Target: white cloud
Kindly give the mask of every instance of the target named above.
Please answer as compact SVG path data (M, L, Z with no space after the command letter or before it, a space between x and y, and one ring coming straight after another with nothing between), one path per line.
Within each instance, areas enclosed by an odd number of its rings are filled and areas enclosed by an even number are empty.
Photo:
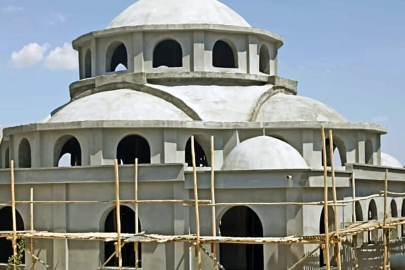
M3 12L16 12L24 10L24 8L20 6L16 6L11 5L7 6L3 8L2 9Z
M48 22L50 25L54 25L58 23L62 23L66 21L66 16L59 12L51 12L50 16L49 17Z
M45 67L51 70L61 70L59 69L68 70L74 70L78 69L78 56L77 51L74 50L70 44L66 43L61 47L57 47L49 53L49 54L46 58L44 63Z
M42 46L36 43L30 43L22 48L21 50L17 52L13 52L11 56L11 61L14 67L18 67L18 68L22 67L31 66L39 63L43 60L48 47L46 44L42 45Z

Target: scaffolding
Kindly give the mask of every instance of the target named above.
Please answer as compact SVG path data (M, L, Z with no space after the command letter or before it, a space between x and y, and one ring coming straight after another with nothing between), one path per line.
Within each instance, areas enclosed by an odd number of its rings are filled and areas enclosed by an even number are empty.
M72 240L86 241L115 242L115 252L103 263L102 268L115 256L118 260L118 269L122 270L122 249L126 244L134 243L135 261L134 268L138 270L140 261L138 256L140 243L189 243L196 248L197 264L197 269L202 270L202 253L206 254L213 262L212 266L213 270L226 269L220 263L217 257L217 244L271 245L298 245L315 244L319 246L299 260L286 270L293 270L320 249L325 253L325 258L330 258L329 249L332 245L335 249L335 258L338 270L342 270L341 261L341 243L349 237L353 238L353 243L357 243L357 235L364 232L376 230L383 230L383 241L384 249L382 266L384 270L389 269L389 231L396 226L405 225L405 217L397 218L388 218L387 209L387 194L404 197L405 193L388 192L388 168L385 172L385 189L379 193L365 197L356 197L355 177L352 175L352 184L353 200L337 200L333 154L333 131L329 130L329 140L331 165L328 169L325 131L323 127L321 129L323 144L324 176L324 200L317 202L281 202L265 203L251 202L229 203L216 203L215 196L215 175L214 166L211 165L210 200L200 200L198 196L197 173L195 158L194 136L191 137L191 147L193 163L193 186L194 200L139 200L138 191L138 162L136 158L134 168L135 172L134 183L134 200L120 200L119 166L116 159L114 166L115 200L111 201L34 201L34 188L30 188L30 201L16 201L15 196L15 188L14 161L10 161L11 193L11 202L1 203L0 206L12 206L12 231L0 231L0 238L6 238L12 241L14 266L14 270L18 269L16 258L17 252L18 239L29 239L25 252L31 257L30 269L33 270L37 262L49 267L48 265L34 254L34 246L33 239ZM317 205L324 206L324 215L325 233L317 235L291 236L281 237L233 237L217 236L216 207L221 206L289 206L292 205L298 206L311 205ZM116 215L117 231L113 233L98 232L88 233L61 233L34 230L34 205L39 204L99 204L97 203L116 205ZM179 204L185 207L195 207L196 234L184 235L167 235L149 234L139 231L138 220L139 213L138 204ZM383 220L376 220L356 222L355 211L355 203L361 201L380 197L384 197L384 213ZM135 233L130 234L121 232L121 225L120 205L133 204L135 208ZM30 205L30 231L17 231L16 216L16 207L20 204ZM200 207L211 207L212 236L203 236L200 232L200 218L199 211ZM339 230L339 208L351 203L353 204L353 222L344 228ZM329 231L328 208L333 206L335 230ZM328 193L328 172L331 172L333 201L329 201ZM359 265L356 244L354 244L354 269L359 270ZM211 136L211 160L214 165L214 137ZM325 260L327 270L331 270L330 259ZM211 244L211 251L207 250L203 245Z

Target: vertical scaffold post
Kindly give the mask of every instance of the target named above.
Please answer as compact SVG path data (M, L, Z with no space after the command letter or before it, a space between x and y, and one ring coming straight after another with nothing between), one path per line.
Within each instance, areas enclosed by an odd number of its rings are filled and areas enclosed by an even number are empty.
M30 190L30 228L31 232L34 232L34 203L33 205L34 199L34 188L31 187ZM34 270L35 264L34 251L34 247L33 238L30 238L29 244L30 246L31 261L30 264L30 270Z
M114 163L115 181L115 188L116 208L116 212L117 232L117 241L116 252L118 259L118 264L119 270L122 270L122 266L121 237L121 225L120 204L120 196L119 177L118 160L116 159Z
M333 134L332 130L329 130L329 138L331 169L332 182L333 196L333 203L335 204L334 209L334 215L335 233L338 238L339 238L339 223L338 206L336 206L337 202L337 195L335 178L334 161L334 149ZM337 253L335 258L337 263L337 266L338 270L341 270L341 258L340 243L340 239L335 245L336 253Z
M389 269L389 257L388 259L389 253L389 230L390 229L386 228L387 222L387 205L388 185L388 169L386 169L385 172L385 178L384 197L384 222L383 220L384 227L383 232L384 236L383 240L384 244L384 256L383 269L385 270Z
M211 210L212 228L212 236L216 238L216 209L215 205L216 201L215 196L215 167L214 169L215 161L214 138L214 136L211 136L211 185L210 183L211 191L211 200L212 206ZM217 256L217 244L212 242L211 247L211 251L215 258L216 260ZM218 269L217 265L214 261L214 270Z
M18 269L17 268L17 235L16 216L16 212L15 191L15 177L14 164L14 160L11 160L10 163L11 184L11 194L12 214L12 218L13 236L12 240L13 254L13 260L14 270Z
M202 269L202 260L201 256L200 239L200 229L199 208L198 193L197 172L196 168L195 151L195 145L194 136L191 136L191 150L192 154L193 174L194 195L195 207L195 212L196 232L196 236L197 240L196 243L197 263L197 269L200 270Z
M138 234L139 232L139 221L138 223L139 218L139 214L138 209L139 211L138 202L138 158L136 158L135 161L135 173L134 182L135 202L135 206L134 204L135 210L135 234ZM134 246L135 252L135 270L138 270L139 268L139 243L137 242L133 243L136 245Z
M352 218L353 222L356 222L356 210L355 212L356 204L356 200L355 202L356 196L356 187L355 172L353 172L352 177L352 191L353 195L352 212ZM358 245L358 239L357 234L355 235L353 235L353 239L354 255L354 268L355 270L359 270L358 251L357 247Z
M329 243L329 231L328 210L328 186L327 165L326 144L325 131L323 125L321 128L322 143L323 149L322 149L324 168L324 216L325 238L325 244L324 255L325 253L324 259L326 264L327 270L330 270L330 266Z

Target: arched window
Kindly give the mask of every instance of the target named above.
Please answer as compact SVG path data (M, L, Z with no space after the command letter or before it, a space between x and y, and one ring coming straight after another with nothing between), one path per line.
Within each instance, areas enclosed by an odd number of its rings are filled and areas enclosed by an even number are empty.
M338 138L334 138L333 150L334 154L333 156L334 158L334 166L338 167L341 166L345 166L346 162L346 148L343 141ZM331 166L330 149L330 143L329 139L326 139L326 148L327 162L327 166ZM323 154L322 156L322 165L324 165Z
M155 47L153 55L153 66L154 68L165 67L182 67L182 58L183 56L182 49L179 43L173 40L166 40L161 42Z
M5 207L0 210L0 231L11 231L13 230L12 219L12 208L10 207ZM13 254L12 242L8 240L5 238L0 238L0 263L3 263L7 264L9 259ZM17 231L23 231L24 229L24 224L21 215L16 210L16 219ZM23 257L23 263L25 259Z
M259 71L266 74L270 74L270 57L268 48L266 45L262 45L260 49L259 62Z
M405 217L405 200L404 198L402 205L402 209L401 211L402 217ZM402 224L402 230L401 235L404 239L405 235L405 223L403 226Z
M334 211L333 207L328 207L328 229L329 233L334 231L335 229L334 215ZM325 216L324 212L324 208L323 207L320 219L320 234L325 234L325 219L324 221ZM329 257L330 265L333 266L337 263L333 260L334 252L333 247L329 246ZM320 249L320 267L322 267L326 266L326 261L325 257L324 250Z
M261 221L255 212L250 208L243 206L230 208L223 216L220 223L220 235L226 237L263 237L263 229ZM257 270L264 269L264 264L263 245L250 245L228 244L220 244L220 263L227 269L243 270L248 269L253 269Z
M120 206L121 233L135 233L135 215L134 211L130 208L126 206ZM125 267L135 267L135 254L134 243L128 243L121 249L122 255L122 265ZM116 209L113 209L108 215L106 219L104 228L105 232L117 232L117 228ZM104 245L104 260L106 261L115 251L115 247L114 242L106 242ZM115 255L105 266L118 266L118 259ZM142 248L140 243L139 245L139 253L138 257L139 261L138 266L142 268ZM138 219L139 232L141 229L141 225Z
M31 166L31 148L30 144L28 140L24 138L20 143L19 148L18 154L19 160L19 168L30 168Z
M151 163L151 156L150 147L146 139L140 136L136 135L130 135L121 140L117 148L117 158L120 164L134 164L137 157L138 159L139 164Z
M5 154L5 168L10 168L10 161L9 148L7 148Z
M378 220L378 215L377 208L376 204L374 200L371 200L369 205L368 214L368 219L369 221L374 220ZM378 230L368 231L368 243L371 244L376 244L378 240Z
M195 140L194 139L195 147L195 153L196 167L208 167L208 162L207 157L203 149L199 143ZM185 160L189 167L193 167L192 162L191 143L191 137L187 142L185 150Z
M107 51L107 58L106 65L107 63L106 70L108 72L112 72L117 71L118 66L122 67L126 67L125 68L124 70L128 69L128 57L127 50L124 44L119 42L114 42L116 43L111 44L108 50Z
M68 135L69 136L64 136L59 139L58 140L55 145L54 152L54 166L59 167L82 166L82 158L81 147L79 141L75 137Z
M396 204L395 200L392 200L390 206L390 217L395 218L399 217L398 216L397 204ZM390 231L389 239L394 240L398 238L398 229L399 228L395 227Z
M85 57L85 78L90 78L92 75L92 57L90 49L89 48L86 52Z
M224 41L220 40L215 43L213 50L213 65L214 67L223 68L237 68L237 59L236 54L228 43Z
M365 163L368 164L373 164L373 147L372 143L370 139L367 139L365 143Z

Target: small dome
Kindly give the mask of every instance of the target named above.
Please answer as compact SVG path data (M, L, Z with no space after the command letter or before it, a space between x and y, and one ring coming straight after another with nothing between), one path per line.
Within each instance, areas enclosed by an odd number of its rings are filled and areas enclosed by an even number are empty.
M106 120L163 120L186 121L193 120L181 110L172 104L162 99L145 93L132 90L126 90L124 89L98 93L75 100L59 110L51 118L47 120L48 123L59 122L97 121Z
M404 168L400 161L399 161L394 157L390 155L385 153L381 153L381 165L386 167L403 168Z
M303 158L297 150L290 145L278 139L267 136L262 136L246 140L233 149L226 159L222 167L223 170L254 170L277 169L307 169L308 166Z
M346 119L342 117L339 113L324 104L309 98L300 96L290 95L280 93L271 97L267 102L263 104L257 116L256 121L259 122L272 122L295 121L310 121L317 122L315 121L330 122L346 122Z
M204 24L227 25L245 27L251 27L241 16L225 5L215 0L140 0L128 8L111 22L107 29L128 26L151 25L184 24Z

